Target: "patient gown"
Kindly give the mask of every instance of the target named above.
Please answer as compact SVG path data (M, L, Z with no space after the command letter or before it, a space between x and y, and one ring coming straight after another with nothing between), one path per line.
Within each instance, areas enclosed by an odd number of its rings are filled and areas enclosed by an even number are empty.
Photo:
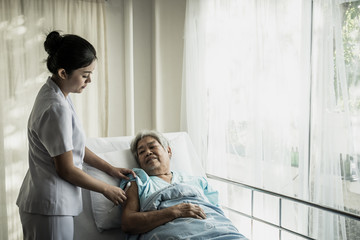
M198 176L190 176L186 174L177 172L178 171L172 171L172 177L171 184L156 176L149 176L143 169L137 168L133 169L137 176L136 179L131 175L129 175L131 181L136 181L138 188L140 202L140 206L142 206L147 198L154 193L162 189L167 187L172 184L179 183L185 183L190 185L201 189L207 198L209 202L217 206L218 206L218 192L214 190L209 186L207 181L204 177ZM121 180L120 187L124 189L128 181L129 180Z

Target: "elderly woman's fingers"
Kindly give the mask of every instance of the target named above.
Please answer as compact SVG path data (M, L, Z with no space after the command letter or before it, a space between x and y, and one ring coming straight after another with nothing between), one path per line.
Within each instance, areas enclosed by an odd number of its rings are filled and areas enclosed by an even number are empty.
M197 211L198 211L198 215L201 219L205 219L206 217L206 215L202 208L198 205L196 205Z
M203 219L207 218L206 217L206 215L202 208L199 206L197 207L200 209L199 212L199 216Z
M190 217L200 219L205 219L206 217L206 215L202 208L198 205L190 203L181 203L183 204L179 204L179 208L181 212L181 217Z

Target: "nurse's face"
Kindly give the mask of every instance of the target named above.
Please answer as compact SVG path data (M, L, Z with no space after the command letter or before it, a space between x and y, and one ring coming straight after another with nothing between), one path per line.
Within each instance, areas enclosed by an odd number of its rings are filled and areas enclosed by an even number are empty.
M70 74L66 73L65 69L59 69L58 72L58 77L53 77L54 80L61 89L65 97L70 93L80 93L86 88L87 84L91 82L91 74L92 74L94 70L96 65L96 61L94 60L90 65L82 68L79 68L75 70Z
M92 74L94 70L96 65L96 61L93 61L89 66L82 68L77 69L72 72L67 78L67 89L69 93L81 93L86 87L88 83L91 83L91 74Z

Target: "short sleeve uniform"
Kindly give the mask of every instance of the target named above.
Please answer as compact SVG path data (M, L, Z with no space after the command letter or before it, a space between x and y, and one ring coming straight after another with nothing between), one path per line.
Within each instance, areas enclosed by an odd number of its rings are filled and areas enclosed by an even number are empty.
M79 214L82 210L82 205L81 192L80 188L66 181L59 177L56 171L53 157L72 150L74 165L81 169L85 150L85 136L78 118L76 114L71 100L69 96L65 97L58 86L49 78L40 90L37 96L31 113L28 121L29 161L29 169L22 184L19 195L17 200L17 204L22 211L31 213L47 215L69 215L74 216Z

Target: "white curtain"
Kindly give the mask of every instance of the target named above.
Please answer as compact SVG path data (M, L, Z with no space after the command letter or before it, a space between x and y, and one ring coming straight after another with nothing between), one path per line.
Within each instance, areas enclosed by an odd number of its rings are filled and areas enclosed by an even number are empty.
M296 166L290 166L295 158L303 159L307 157L308 151L309 93L310 86L309 77L309 51L303 51L309 44L310 38L309 27L303 24L310 22L303 19L310 19L310 5L299 1L187 1L185 33L183 99L183 128L187 129L202 159L206 159L206 168L209 173L270 190L303 198L307 198L306 184L307 160ZM266 219L277 215L277 209L266 200L263 195L259 195L257 201L263 202L258 207ZM293 223L292 227L300 231L307 227L301 223ZM254 232L263 234L259 238L270 235L262 229L258 232L255 228ZM297 212L297 218L303 218L302 213ZM229 201L229 205L237 205ZM245 225L239 222L240 227ZM292 207L289 211L295 211Z
M354 199L359 197L360 191L353 189L359 186L359 172L358 157L360 146L358 125L360 111L358 105L360 87L358 83L359 73L358 67L359 61L358 56L359 52L358 47L352 47L360 44L359 18L360 14L359 9L360 1L345 1L335 0L331 1L318 0L314 2L313 61L312 115L311 170L311 185L312 191L311 200L317 203L339 209L359 214L360 210L360 202ZM325 239L354 239L355 236L359 237L359 223L354 223L336 215L324 214L313 211L313 231L315 236L320 236Z
M77 113L81 119L87 137L99 137L131 135L142 129L157 129L164 132L180 131L180 108L182 74L183 36L186 0L156 0L152 1L128 0L0 0L0 92L0 239L21 239L22 235L18 212L15 201L27 167L27 122L36 94L49 75L45 62L46 54L43 48L46 33L52 30L61 30L65 33L78 34L91 42L97 50L98 62L91 84L82 94L71 94Z
M184 84L185 89L183 97L184 102L183 127L188 129L193 139L202 138L195 141L198 149L204 149L202 159L207 159L207 172L225 175L234 179L277 191L295 191L278 183L295 177L298 173L286 175L276 173L284 170L283 167L291 167L291 153L299 152L301 158L307 155L307 143L303 140L307 134L309 98L308 64L309 56L304 56L302 49L309 44L309 33L304 34L305 28L302 23L304 13L302 9L308 6L296 1L188 1L187 10L185 39ZM231 172L231 161L241 165L243 172ZM218 164L220 160L226 167L219 169ZM297 194L304 194L300 185ZM305 165L301 171L307 171Z
M202 159L206 159L206 169L209 173L284 194L343 210L346 205L344 198L348 190L342 186L350 183L341 181L339 154L355 156L353 136L355 132L350 119L349 111L342 114L334 114L335 107L334 77L336 74L342 100L346 105L347 93L342 45L340 3L332 0L314 2L313 7L311 1L283 0L261 0L251 1L221 0L202 1L188 0L186 8L183 90L182 127L188 130ZM290 204L284 217L283 226L320 239L346 239L345 221L335 216L329 216L299 206ZM260 194L256 200L260 208L256 212L266 219L277 221L277 206ZM254 237L274 236L277 240L277 231L264 232L254 231ZM334 115L337 119L337 132L333 132ZM334 49L336 49L336 68L334 68ZM347 146L339 152L336 145ZM313 220L308 223L308 212ZM340 131L343 137L335 138ZM352 207L359 210L359 203Z
M0 231L0 239L22 239L22 231L17 208L15 204L19 189L27 168L27 120L37 93L50 74L46 68L46 53L43 46L46 34L52 30L61 30L64 34L69 33L80 35L92 43L97 50L98 62L91 85L83 94L71 96L75 104L77 112L83 123L84 128L88 136L105 136L107 132L107 111L108 105L106 96L107 92L105 41L104 0L42 0L33 1L13 0L0 0L0 73L1 94L0 105L0 131L1 135L0 154Z

